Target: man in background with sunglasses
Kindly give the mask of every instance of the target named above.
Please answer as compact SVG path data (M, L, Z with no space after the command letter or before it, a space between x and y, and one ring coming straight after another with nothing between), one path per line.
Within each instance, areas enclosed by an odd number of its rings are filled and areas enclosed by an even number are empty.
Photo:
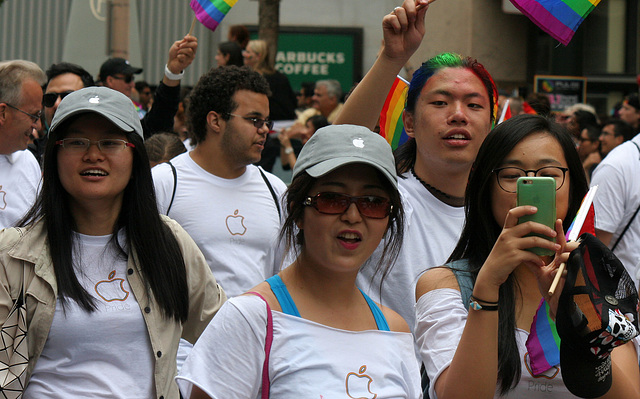
M154 106L141 120L145 140L156 132L165 131L173 131L174 117L177 111L180 100L180 81L184 74L184 70L193 62L197 49L197 38L187 34L183 39L174 42L169 51L169 58L164 70L164 76L154 94ZM143 69L131 66L128 61L122 58L110 58L102 64L98 78L100 84L123 93L130 98L134 84L134 75L142 73Z
M22 60L0 62L0 228L14 226L34 203L41 176L40 168L35 158L26 148L32 134L41 129L42 86L46 80L44 72L33 62Z

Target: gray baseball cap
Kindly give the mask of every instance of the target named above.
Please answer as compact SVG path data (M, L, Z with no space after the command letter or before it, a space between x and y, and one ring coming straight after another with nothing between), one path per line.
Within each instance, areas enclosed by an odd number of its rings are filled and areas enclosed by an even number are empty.
M105 87L87 87L71 93L64 98L60 103L57 109L51 124L50 131L51 133L66 120L71 117L80 114L90 112L98 114L104 117L125 132L135 132L144 138L140 119L130 98L123 94L115 90Z
M362 126L350 125L330 125L316 131L303 147L295 164L292 178L305 171L312 177L318 178L344 165L354 163L363 163L372 166L378 170L397 188L397 177L393 154L389 143L379 135Z

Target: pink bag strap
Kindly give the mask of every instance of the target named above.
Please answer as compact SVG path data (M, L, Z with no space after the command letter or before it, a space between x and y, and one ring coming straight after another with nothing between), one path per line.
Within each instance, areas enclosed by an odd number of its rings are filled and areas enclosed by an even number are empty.
M273 338L273 331L272 316L270 307L268 303L260 293L254 292L249 292L249 293L257 296L265 302L267 310L267 324L266 328L265 351L265 358L263 366L262 377L262 388L261 399L268 399L269 397L270 384L269 373L269 357L271 349Z

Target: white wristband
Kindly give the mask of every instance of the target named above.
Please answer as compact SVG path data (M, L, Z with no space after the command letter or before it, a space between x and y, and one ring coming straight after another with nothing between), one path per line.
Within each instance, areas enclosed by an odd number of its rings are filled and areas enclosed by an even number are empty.
M165 68L164 73L167 78L171 80L180 80L182 79L184 75L184 71L182 71L178 74L175 74L171 72L168 68L168 65L165 65Z

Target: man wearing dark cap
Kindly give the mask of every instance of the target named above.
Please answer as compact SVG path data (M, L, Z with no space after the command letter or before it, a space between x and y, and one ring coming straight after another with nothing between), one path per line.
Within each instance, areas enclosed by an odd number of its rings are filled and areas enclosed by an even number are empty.
M194 60L197 49L197 38L187 34L182 40L174 42L169 51L169 58L164 70L164 76L154 94L154 105L141 121L145 138L149 137L154 133L160 131L173 131L174 117L178 109L180 98L180 81L184 75L184 71ZM102 64L98 79L105 86L121 92L131 98L131 93L134 86L134 75L142 73L143 69L131 66L129 62L122 58L110 58Z
M144 69L134 67L130 65L129 61L122 58L110 58L102 64L99 74L99 79L103 84L105 86L118 91L131 98L131 93L134 86L134 77L133 75L142 73Z

